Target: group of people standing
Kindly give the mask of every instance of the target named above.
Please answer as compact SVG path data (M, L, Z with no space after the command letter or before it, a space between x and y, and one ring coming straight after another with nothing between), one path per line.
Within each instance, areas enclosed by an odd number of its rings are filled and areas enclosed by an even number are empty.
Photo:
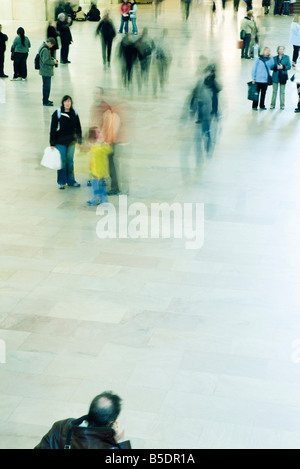
M272 86L272 95L270 109L275 109L278 92L279 90L280 104L280 110L285 109L285 89L287 81L289 80L288 71L292 69L294 73L290 79L297 84L298 102L294 112L300 112L300 58L299 54L300 48L300 15L296 14L290 28L290 38L289 42L293 47L293 52L292 61L285 51L285 47L281 45L277 47L277 52L276 56L272 57L270 48L264 47L260 52L259 47L258 29L252 11L247 11L246 15L241 22L240 33L240 37L243 42L241 50L241 58L249 59L256 58L252 71L252 82L256 85L252 101L252 109L257 111L258 107L262 110L266 110L265 101L268 86ZM255 57L254 48L256 44L257 50L257 58Z
M95 90L93 106L91 110L89 131L85 142L83 142L82 128L78 113L74 107L72 97L66 94L62 99L60 108L52 114L50 128L50 146L57 149L61 156L62 167L57 172L57 183L60 190L64 190L66 186L79 188L81 184L76 181L74 171L74 155L77 142L82 150L90 153L90 178L87 184L92 186L94 195L87 203L94 206L108 201L107 195L117 195L119 192L119 186L115 160L116 147L119 141L121 124L120 113L117 108L110 105L104 100L103 93L103 89L99 87ZM110 181L110 192L106 191L106 182L109 177Z

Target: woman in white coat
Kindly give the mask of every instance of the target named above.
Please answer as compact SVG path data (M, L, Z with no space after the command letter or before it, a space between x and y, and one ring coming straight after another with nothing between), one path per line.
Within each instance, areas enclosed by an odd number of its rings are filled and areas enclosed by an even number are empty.
M293 47L293 53L292 62L295 64L298 58L300 47L300 14L295 15L295 16L290 28L290 39L289 43L294 46Z

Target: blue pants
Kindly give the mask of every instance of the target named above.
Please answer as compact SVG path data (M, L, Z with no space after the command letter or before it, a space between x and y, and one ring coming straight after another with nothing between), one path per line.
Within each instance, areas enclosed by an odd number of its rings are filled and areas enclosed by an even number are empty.
M43 85L42 89L43 97L43 104L47 104L49 100L50 93L51 87L51 77L42 76Z
M92 180L92 184L94 196L92 200L93 202L98 203L96 202L104 203L108 202L108 199L106 189L106 184L105 179L101 179L95 178Z
M123 28L125 24L125 33L128 33L128 20L126 21L125 22L122 15L121 19L121 23L120 26L119 33L122 33L123 32Z
M62 163L62 169L57 171L57 182L59 185L63 185L67 184L71 186L76 182L74 176L74 161L75 143L68 146L58 144L56 147L59 151L61 155Z
M137 34L138 32L138 30L136 24L136 18L134 17L131 18L132 26L132 30L133 34Z

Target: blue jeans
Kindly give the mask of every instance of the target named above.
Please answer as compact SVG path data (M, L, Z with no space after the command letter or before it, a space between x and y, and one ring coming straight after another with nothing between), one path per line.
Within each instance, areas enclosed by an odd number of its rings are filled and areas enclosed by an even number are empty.
M120 26L119 33L122 33L123 32L123 28L125 24L125 33L128 33L128 21L124 21L123 16L121 16L121 22Z
M94 196L91 202L98 203L98 202L103 203L109 202L108 201L108 200L106 188L106 184L105 179L103 179L93 178L92 183Z
M132 27L132 32L135 34L139 33L138 32L138 30L136 24L136 19L135 17L131 17Z
M74 161L75 143L68 146L58 144L56 147L59 151L61 155L62 163L62 169L57 171L57 182L59 185L63 185L67 184L71 186L76 182L74 176Z
M51 77L42 76L43 86L42 90L43 96L43 104L47 104L49 100L50 93L51 87Z

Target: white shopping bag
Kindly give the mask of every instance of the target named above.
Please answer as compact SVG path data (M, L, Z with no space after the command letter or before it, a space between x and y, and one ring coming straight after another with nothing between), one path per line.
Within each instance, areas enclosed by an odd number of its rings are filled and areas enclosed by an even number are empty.
M62 166L61 155L58 149L54 147L47 147L44 152L44 154L40 164L45 167L50 168L48 169L58 170L62 169Z

